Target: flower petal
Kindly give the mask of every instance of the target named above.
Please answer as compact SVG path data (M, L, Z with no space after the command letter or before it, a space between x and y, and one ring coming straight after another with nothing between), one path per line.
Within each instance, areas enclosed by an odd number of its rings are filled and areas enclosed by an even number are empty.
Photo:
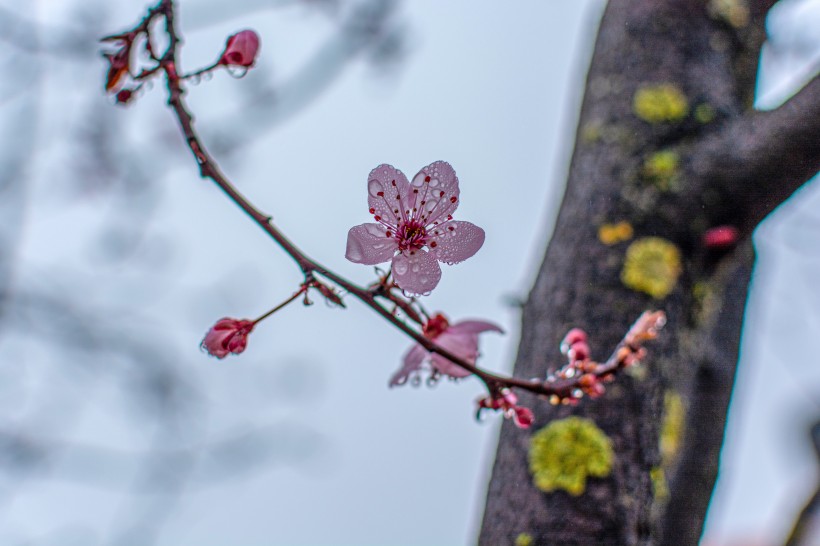
M493 323L481 320L465 320L452 324L447 328L446 333L453 334L477 334L488 331L494 331L500 333L504 333L503 329L497 325Z
M392 237L388 237L384 226L373 223L366 223L354 227L349 230L345 257L350 261L366 265L375 265L390 260L398 249L398 242Z
M413 218L417 220L421 225L427 226L436 224L448 220L450 216L458 207L459 194L458 179L454 170L449 163L442 161L437 161L425 167L415 175L410 185L414 198Z
M428 245L438 260L451 265L465 260L473 256L483 245L485 238L485 233L483 229L469 222L459 221L448 221L432 228L429 233Z
M478 334L466 334L450 333L448 329L437 338L434 341L437 345L471 364L475 364L478 354ZM441 373L457 378L464 377L470 375L468 371L440 355L432 353L431 356L432 365Z
M416 344L405 354L402 367L390 378L389 387L398 386L405 384L411 375L419 370L424 360L430 354L421 346Z
M368 177L368 202L371 214L373 214L377 221L382 221L394 226L408 219L415 202L411 197L410 185L405 175L399 170L388 164L382 164L371 171Z
M392 261L392 272L396 283L405 293L413 295L420 295L429 294L439 283L441 276L441 268L433 255L422 249L413 251L407 251L397 254Z

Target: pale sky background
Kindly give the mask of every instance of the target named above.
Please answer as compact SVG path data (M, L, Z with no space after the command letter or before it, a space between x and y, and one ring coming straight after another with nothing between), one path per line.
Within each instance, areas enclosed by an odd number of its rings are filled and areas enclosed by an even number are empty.
M65 388L75 418L62 423L57 402L44 430L57 439L131 453L156 445L195 447L247 429L268 428L282 458L217 481L209 478L214 461L202 456L186 469L191 477L181 496L166 502L151 494L133 494L143 476L127 458L107 464L67 447L52 465L75 480L26 480L0 512L0 544L116 544L117 530L153 510L169 513L157 545L463 545L475 542L499 420L473 421L474 401L483 392L477 380L428 388L386 388L409 341L352 299L347 310L294 305L258 326L244 355L219 361L200 353L197 346L207 328L220 316L255 317L287 297L302 279L290 260L198 173L179 141L161 89L152 89L127 109L108 107L105 122L118 129L131 158L161 179L165 190L157 210L145 221L146 238L133 260L101 265L88 246L119 204L103 196L62 204L60 181L71 142L57 145L30 169L33 181L18 277L36 276L92 306L123 305L133 316L103 318L111 326L150 323L132 335L163 334L165 354L178 356L207 404L174 434L142 426L121 399L120 386L88 374ZM259 65L243 80L222 73L190 90L190 103L203 133L251 131L252 139L222 165L235 184L308 254L360 284L372 279L372 270L344 260L347 229L367 220L366 177L371 168L387 161L410 175L438 158L451 162L459 175L462 202L455 217L485 227L488 240L475 258L444 270L442 281L424 306L454 318L479 317L499 322L508 334L482 336L482 366L508 370L516 352L519 316L507 299L526 296L542 256L569 160L585 67L603 4L600 0L491 2L482 0L407 0L394 17L408 36L406 58L384 74L358 60L318 97L306 97L294 86L282 101L313 100L304 109L264 131L246 95L263 81L288 82L333 29L332 19L301 7L232 14L230 2L183 0L179 24L187 41L182 63L189 70L214 60L229 33L252 26L263 38ZM815 182L758 228L755 238L759 259L744 335L741 364L718 488L707 533L715 539L754 534L778 540L813 487L816 470L805 429L820 413L820 368L812 357L820 352L820 293L816 281L820 265L820 192ZM775 105L806 76L811 55L788 53L790 45L808 43L818 52L820 0L791 0L771 21L786 51L765 56L773 77L764 86L765 105ZM102 63L95 57L69 69L84 76L76 88L63 88L68 69L54 58L45 73L50 109L39 123L54 139L81 112L72 104L110 101L101 94ZM35 391L47 373L48 354L29 341L4 338L0 350L25 364L21 372ZM126 28L142 15L145 2L119 2L108 18L106 32ZM9 421L26 420L34 402L5 389L0 404ZM39 1L38 17L55 23L68 17L70 1ZM160 137L172 158L151 156L148 145ZM110 486L90 487L81 476L98 476ZM58 266L75 272L69 277L49 278Z

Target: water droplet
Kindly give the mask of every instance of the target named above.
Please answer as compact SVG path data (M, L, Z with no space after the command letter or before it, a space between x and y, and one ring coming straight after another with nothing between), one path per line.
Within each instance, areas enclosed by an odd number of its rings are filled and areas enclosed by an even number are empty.
M412 265L411 270L413 273L417 273L420 271L420 267L418 263Z
M377 197L378 192L384 191L382 185L379 181L375 179L368 180L368 189L370 196Z
M373 224L365 224L365 229L370 236L382 238L385 237L385 233L383 229L381 229L379 225Z
M437 187L439 184L439 179L437 178L432 178L430 182L429 183L430 187Z
M363 257L361 250L358 244L349 244L347 249L346 256L349 260L356 262L360 261Z
M393 270L396 275L405 275L408 270L408 264L406 259L402 258L397 258L393 260Z
M420 284L425 285L429 284L430 281L429 277L425 276L421 276L419 279Z

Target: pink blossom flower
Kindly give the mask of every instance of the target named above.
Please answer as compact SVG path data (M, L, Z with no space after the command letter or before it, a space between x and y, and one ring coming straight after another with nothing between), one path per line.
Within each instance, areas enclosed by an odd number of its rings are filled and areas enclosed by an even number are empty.
M529 428L534 423L534 414L530 409L517 404L518 400L516 395L510 389L502 389L500 397L493 398L489 396L478 400L477 404L478 408L476 417L479 418L482 410L487 409L502 410L505 418L512 418L516 426L523 429Z
M242 30L228 38L225 48L217 64L229 66L236 66L249 68L253 66L257 55L260 43L259 36L252 30Z
M346 257L353 262L368 265L375 265L391 260L394 282L408 294L427 294L435 288L441 277L440 261L449 264L459 263L473 256L484 243L485 231L471 223L452 220L452 214L458 206L459 190L456 173L448 162L438 161L425 167L409 182L402 172L387 164L380 165L371 171L368 180L368 200L370 213L374 215L376 223L361 224L350 229L347 242Z
M231 353L236 354L240 354L245 350L247 343L247 336L252 330L256 323L249 320L240 320L226 317L219 320L207 333L201 344L201 348L205 350L211 355L221 359Z
M450 325L446 318L441 314L436 314L423 326L423 334L437 345L471 364L475 364L479 355L478 348L479 334L488 331L504 332L499 326L489 322L478 320L466 320ZM429 362L434 372L457 378L465 377L471 373L440 355L427 351L423 346L416 344L404 356L402 367L392 377L390 381L390 387L404 384L412 376L419 376L423 364Z

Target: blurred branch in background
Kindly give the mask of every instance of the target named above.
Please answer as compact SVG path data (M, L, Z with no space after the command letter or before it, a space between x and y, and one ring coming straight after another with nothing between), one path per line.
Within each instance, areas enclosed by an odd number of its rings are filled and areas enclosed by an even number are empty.
M15 77L0 81L0 267L0 408L0 506L9 507L41 481L75 483L118 493L118 517L91 530L105 544L153 544L184 492L276 467L310 465L325 448L325 440L313 427L284 418L260 416L258 422L225 425L223 417L209 424L211 400L198 376L187 372L189 360L176 354L168 332L174 325L153 323L132 308L96 305L95 294L113 282L99 269L128 262L130 279L116 291L130 290L129 286L160 287L174 272L166 257L176 241L148 235L151 216L161 203L172 165L189 158L175 152L179 137L163 129L150 140L137 142L132 129L122 130L122 116L102 96L98 40L110 23L114 7L106 2L66 4L68 23L44 18L28 7L0 7L0 70ZM329 0L264 2L251 0L231 2L229 14L223 2L188 3L186 13L200 30L231 16L239 23L258 11L302 5L307 12L319 10L331 23L328 41L283 85L257 78L253 92L240 100L228 129L214 135L222 153L235 152L242 144L304 110L357 59L366 58L379 71L400 57L403 36L394 0L369 0L353 4ZM52 219L71 218L72 208L95 211L83 229L87 239L64 249L62 233L54 232L52 260L22 249L28 232L61 229ZM45 517L37 533L22 540L45 540L58 524ZM290 405L311 394L297 388L271 401ZM116 434L96 434L107 426L132 432L112 446ZM0 522L5 534L12 532L7 509Z
M812 546L816 545L820 534L820 475L818 475L814 493L797 517L785 545L788 546ZM818 467L820 470L820 421L818 421L810 428L810 436L817 458Z

